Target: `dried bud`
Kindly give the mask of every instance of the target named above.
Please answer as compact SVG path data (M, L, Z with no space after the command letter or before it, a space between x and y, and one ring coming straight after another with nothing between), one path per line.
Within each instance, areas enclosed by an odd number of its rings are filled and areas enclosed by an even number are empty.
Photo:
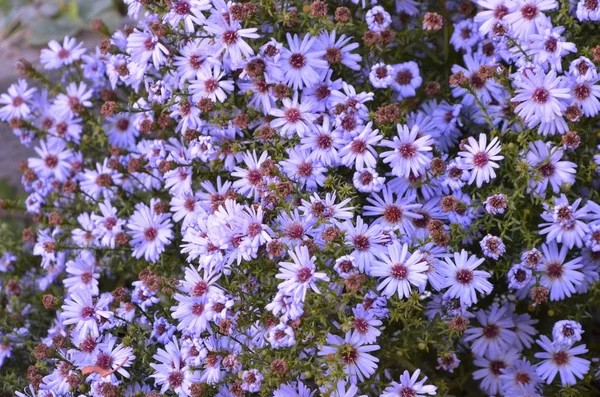
M67 382L71 388L76 389L78 386L80 382L80 378L77 374L73 373L71 373L67 378Z
M461 333L465 331L467 327L468 323L468 320L463 317L459 315L452 318L448 324L451 329L457 332Z
M533 287L531 290L531 297L537 306L538 305L547 302L549 293L549 290L544 287L541 286L537 287Z
M57 348L64 348L67 344L67 338L63 335L59 334L52 337L52 345Z
M141 161L139 158L131 157L128 163L127 170L129 173L133 173L138 171L141 167Z
M127 235L123 232L119 232L116 236L115 238L115 242L119 245L124 246L122 245L127 245L129 240L128 239Z
M74 181L70 179L67 179L63 185L63 192L66 194L72 194L76 192L78 187L77 182Z
M36 241L36 237L35 233L30 229L32 228L27 228L23 230L22 235L22 240L25 242L30 242L32 243Z
M345 23L350 21L352 16L351 11L346 7L337 7L334 14L335 21L341 23Z
M99 47L100 51L103 55L107 55L109 52L111 48L111 43L109 39L104 39L99 43Z
M438 82L434 81L429 81L424 84L424 90L425 94L431 97L433 97L437 95L440 91L441 90L441 86Z
M593 60L595 62L600 62L600 45L596 45L592 50Z
M229 319L224 319L219 322L219 332L224 335L228 335L231 333L231 329L233 325L233 321Z
M570 131L568 132L562 136L561 140L563 145L570 149L575 149L580 145L581 141L581 139L578 135L576 131Z
M201 397L207 395L208 389L207 385L202 383L194 383L189 387L191 397Z
M327 3L326 3L322 1L318 0L314 2L313 2L311 6L311 15L314 17L321 17L326 16L328 12L328 8Z
M233 125L241 129L244 129L248 127L249 120L249 116L248 115L244 113L240 113L240 114L236 116L233 120Z
M270 368L272 372L279 375L283 375L287 373L288 369L288 367L286 361L282 359L275 359L271 364Z
M206 113L211 112L214 108L214 103L209 99L211 98L201 98L197 104L197 106L201 112Z
M384 124L395 123L400 118L401 114L401 110L399 106L394 104L391 104L380 108L376 111L375 118L376 124Z
M120 287L114 290L111 293L116 303L124 302L128 302L130 300L130 296L126 289L122 287Z
M171 119L170 115L166 113L162 113L159 117L157 122L160 128L166 129L167 128L170 126L172 120Z
M435 31L436 31L440 30L443 26L443 18L438 14L434 12L429 12L424 15L423 24L423 26L424 30Z
M441 199L440 204L441 208L444 213L456 211L458 204L459 200L455 198L455 197L451 195L446 195L448 196L445 196Z
M362 38L363 42L367 45L370 46L374 46L380 43L381 42L381 38L378 32L368 31L366 32L365 32Z
M274 138L277 134L276 130L270 127L270 126L266 126L256 130L255 133L256 136L263 141L268 141Z
M53 295L49 294L45 294L42 299L43 306L47 309L52 309L56 308L56 299Z
M118 109L118 106L116 102L112 101L108 101L103 104L100 111L101 114L106 117L112 117L117 109Z
M271 259L282 256L284 252L285 248L285 246L278 240L273 240L268 243L267 248L269 255Z
M572 122L577 122L580 118L582 115L582 111L578 105L574 104L567 107L565 111L565 115L568 120Z
M449 79L449 84L452 86L463 86L467 84L468 80L464 73L460 70L459 72L452 74Z
M41 360L47 357L50 349L49 348L46 344L42 343L40 343L34 348L33 353L34 357L38 360Z
M150 29L155 36L160 37L164 36L167 34L167 30L165 26L159 21L154 21L151 26Z
M440 158L436 157L431 160L430 167L433 173L437 175L445 173L446 169L446 163Z
M62 224L63 220L61 216L58 212L54 211L49 215L48 219L48 223L52 225L58 225Z
M364 274L356 273L357 274L352 274L347 277L344 281L345 286L347 290L354 292L359 291L366 278Z
M337 227L333 226L329 226L323 231L322 236L323 240L327 242L330 242L334 240L340 235L340 231Z

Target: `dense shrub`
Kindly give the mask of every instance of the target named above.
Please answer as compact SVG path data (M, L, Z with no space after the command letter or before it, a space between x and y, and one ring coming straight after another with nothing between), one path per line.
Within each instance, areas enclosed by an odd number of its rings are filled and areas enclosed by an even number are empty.
M243 396L423 396L427 395L550 396L597 396L595 347L600 253L597 127L600 47L594 47L600 8L598 1L558 2L554 0L394 1L349 3L314 1L225 3L221 0L126 0L130 16L140 22L117 31L89 51L72 38L50 42L40 55L40 68L24 59L17 65L24 77L0 97L0 116L37 154L21 166L27 199L0 201L5 211L26 211L35 224L21 232L2 228L1 388L21 396ZM100 21L93 26L109 34Z

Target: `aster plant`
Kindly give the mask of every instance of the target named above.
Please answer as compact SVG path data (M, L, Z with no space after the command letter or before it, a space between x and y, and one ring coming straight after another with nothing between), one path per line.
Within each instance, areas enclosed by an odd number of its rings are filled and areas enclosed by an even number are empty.
M37 63L22 59L17 65L23 77L0 96L0 117L35 155L21 164L26 200L2 199L0 206L7 213L25 213L28 225L23 231L0 227L0 389L9 396L194 396L501 396L599 396L597 336L600 252L599 145L595 118L600 110L599 49L593 39L600 16L600 2L547 0L317 1L125 0L133 24L111 34L100 21L93 24L107 37L91 50L71 38L50 42Z

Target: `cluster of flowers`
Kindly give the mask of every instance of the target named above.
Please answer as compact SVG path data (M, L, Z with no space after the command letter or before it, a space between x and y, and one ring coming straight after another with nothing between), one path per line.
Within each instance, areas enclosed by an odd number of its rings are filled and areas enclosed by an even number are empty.
M554 0L435 1L426 6L412 0L339 2L227 2L220 0L126 0L129 16L138 22L106 37L93 52L69 37L41 51L40 62L50 79L25 59L17 65L25 77L0 97L0 115L25 145L34 145L37 155L23 164L24 209L37 224L23 231L23 242L1 256L2 308L0 359L7 386L19 396L244 396L393 396L460 395L477 389L489 396L524 397L593 392L596 361L585 346L599 290L600 240L600 199L595 189L600 158L593 118L600 110L599 49L588 42L600 13L600 2L584 0L561 5ZM4 210L19 210L19 202L2 200Z

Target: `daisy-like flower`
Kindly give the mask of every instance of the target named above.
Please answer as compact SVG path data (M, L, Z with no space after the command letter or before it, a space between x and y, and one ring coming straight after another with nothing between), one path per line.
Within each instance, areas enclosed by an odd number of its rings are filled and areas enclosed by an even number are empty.
M100 336L99 327L99 323L102 318L109 319L112 317L112 312L105 310L108 306L109 298L104 295L97 299L93 298L89 289L85 288L75 290L66 298L62 307L62 316L64 325L68 325L75 324L75 329L78 333L77 343L89 335L96 337Z
M198 72L204 68L209 67L219 62L211 58L211 55L209 39L194 39L187 43L184 47L180 49L179 55L175 55L173 64L177 67L177 72L182 81L187 81L196 77Z
M473 327L466 330L464 336L463 341L467 343L472 342L471 349L475 356L480 357L488 355L497 356L511 347L515 343L516 335L512 330L515 325L508 312L509 306L505 305L501 306L494 304L489 311L478 310L475 315L482 327Z
M204 98L208 98L215 102L223 102L227 99L227 95L231 93L234 89L233 80L222 80L226 73L222 70L218 64L211 68L204 68L199 70L197 74L197 79L191 81L191 83L188 87L192 96L192 101L197 102Z
M109 336L107 341L99 344L94 351L94 354L92 360L93 364L107 371L114 371L127 379L131 376L125 368L130 367L133 363L135 356L131 347L126 347L122 344L116 345L117 339ZM117 376L113 373L107 376L100 376L99 373L92 376L112 383L117 382Z
M452 88L452 95L455 97L463 97L462 104L467 106L475 103L476 97L482 104L487 104L493 101L497 101L505 96L503 89L494 79L483 79L480 75L480 70L482 66L488 66L486 61L482 54L478 52L466 53L463 57L465 67L459 65L455 65L451 68L452 73L457 73L462 72L468 80L471 91L464 87L460 86L456 86Z
M353 379L357 379L362 382L365 378L369 378L376 371L379 359L368 353L381 349L379 345L365 344L360 341L360 336L350 331L345 334L345 339L330 333L326 339L326 345L322 346L318 353L319 356L329 356L334 357L340 361L344 365L345 373Z
M558 245L554 242L542 245L542 250L544 254L544 261L540 270L543 272L539 283L550 290L550 301L562 300L576 292L576 286L580 284L584 280L584 275L580 270L583 266L581 257L565 262L569 250L568 246L563 244L559 252Z
M463 50L467 53L471 53L473 48L481 39L477 26L472 19L465 19L455 24L453 33L450 39L450 43L454 46L457 52Z
M528 39L531 34L540 33L546 28L550 27L551 23L549 19L543 12L553 10L557 8L559 4L556 0L520 0L518 5L513 12L506 15L505 19L511 26L512 30L516 36L522 39Z
M103 163L97 163L95 171L94 169L85 170L81 176L80 189L89 196L88 200L90 197L94 200L98 200L102 195L105 200L110 200L115 194L117 186L122 184L122 174L108 165L108 159L105 159Z
M506 247L500 238L492 235L488 234L480 241L480 246L485 256L489 257L493 259L498 260L501 255L506 251Z
M584 375L587 374L590 368L590 361L577 356L589 352L585 345L581 345L573 347L566 346L554 343L547 337L543 335L536 342L545 352L536 353L535 357L544 360L538 364L537 373L548 384L552 383L557 374L560 374L561 383L563 387L568 385L572 385L576 383L576 378L583 379Z
M209 0L175 0L170 3L170 10L164 17L164 21L174 27L179 28L179 24L183 21L185 32L192 33L196 30L197 25L203 24L205 20L205 16L201 12L213 8Z
M510 397L530 396L535 397L539 396L536 391L538 384L541 380L537 374L535 366L530 363L527 359L523 358L512 363L510 367L502 369L502 373L499 377L503 384L505 396Z
M372 122L369 122L356 137L355 137L344 147L339 152L342 164L348 167L354 166L358 170L367 167L375 168L377 163L377 153L374 146L383 138L378 129L372 130Z
M241 375L241 379L242 377L243 382L240 386L242 390L248 391L254 393L259 392L260 390L261 383L264 378L262 374L256 369L250 369L252 370L244 371Z
M557 73L553 69L546 73L540 70L536 71L526 69L523 75L513 80L516 87L515 95L510 102L520 102L515 109L519 116L523 118L528 124L528 126L533 127L540 123L551 123L562 117L567 105L565 101L571 98L570 89L562 86L562 77L557 76Z
M239 179L233 183L232 187L244 196L258 198L260 190L264 187L263 175L260 168L263 163L270 158L267 151L264 151L258 159L256 152L247 152L243 153L243 160L248 169L245 169L241 167L235 167L235 171L230 174Z
M28 158L28 167L34 171L40 178L55 178L58 182L63 182L68 178L71 167L71 162L73 158L72 150L68 149L65 140L53 139L48 141L40 140L40 146L34 149L41 158Z
M71 276L64 279L63 283L70 293L78 289L89 289L93 295L98 295L99 293L98 285L99 273L95 272L96 262L93 255L90 251L82 251L77 259L66 262L66 272Z
M317 186L323 186L326 178L325 173L328 170L317 160L310 160L310 151L306 149L299 149L298 146L287 150L288 155L288 159L281 162L280 164L286 175L300 184L300 187L306 187L307 190L316 190Z
M381 191L385 184L385 177L381 176L377 173L375 169L367 167L361 170L356 171L353 176L353 184L356 189L360 192L366 193L377 192Z
M316 267L315 265L316 257L310 255L306 246L297 246L294 251L287 251L294 262L279 262L280 272L275 277L284 281L277 287L281 290L293 295L302 302L305 300L306 294L309 288L318 294L321 292L316 285L316 281L329 281L329 277L324 273L320 272L316 272Z
M508 206L508 198L503 194L494 194L486 199L484 203L486 212L492 215L503 214Z
M597 79L592 79L582 82L575 81L572 87L572 96L575 104L581 107L583 114L587 117L595 117L600 111L600 102L598 98L600 98L600 85L596 84L599 80Z
M77 39L66 36L63 41L62 45L54 40L50 41L48 44L48 48L42 49L40 55L40 61L44 66L45 69L57 69L65 65L69 65L80 59L82 55L86 52L83 42L77 43Z
M226 21L225 18L220 18L218 24L211 21L207 21L204 27L206 31L215 35L215 41L218 49L217 52L224 51L226 57L230 59L233 67L239 66L245 58L248 58L254 55L254 50L243 39L256 39L261 36L256 33L258 28L241 28L240 22L232 20Z
M165 393L168 389L176 393L180 397L188 397L192 395L190 388L192 384L200 381L200 376L186 364L182 356L177 339L176 337L165 346L165 349L159 348L157 353L152 357L158 362L149 364L156 372L149 376L155 379L156 386L161 386L161 393Z
M347 220L338 226L345 232L346 246L355 249L350 255L356 259L360 271L363 271L368 274L372 263L374 263L375 259L383 254L385 249L382 245L385 239L382 229L379 225L369 225L364 222L362 217L358 216L356 220L356 227L352 224L351 220Z
M554 343L569 346L571 346L582 339L582 335L584 332L580 323L572 320L562 320L555 323L552 333L554 339Z
M144 259L150 262L156 262L165 248L170 242L173 237L172 225L168 214L158 214L146 205L142 203L137 203L135 211L127 223L127 227L132 238L129 244L133 246L132 255L136 258L144 257Z
M322 58L325 54L324 50L318 51L313 48L316 38L307 33L301 42L297 34L293 36L288 32L286 36L290 49L283 47L281 50L281 61L283 66L285 83L291 85L294 90L311 86L319 82L320 77L316 70L328 69L328 63Z
M505 24L504 18L510 13L513 12L517 5L515 1L509 0L476 0L477 4L484 10L478 12L474 19L474 20L479 26L479 31L485 35L493 31L494 27L500 24Z
M519 359L519 352L515 349L508 349L486 357L479 357L474 360L474 364L482 369L477 370L473 372L473 378L477 380L481 379L480 387L486 394L491 396L496 395L501 391L503 382L500 377L505 369L510 368L513 363Z
M422 175L430 162L430 158L427 152L431 152L432 149L433 139L430 135L425 134L421 135L420 127L416 125L409 129L407 125L399 125L397 127L398 135L391 140L383 140L380 145L386 147L393 149L380 154L384 162L392 167L392 173L397 176L407 178L411 175Z
M470 306L478 301L477 292L485 294L489 294L493 288L491 283L486 279L491 278L491 274L485 271L475 269L483 263L484 259L479 259L473 255L469 256L467 251L463 249L459 252L454 252L454 258L445 258L438 270L441 275L446 278L446 285L450 288L445 292L444 297L449 299L458 298L463 305Z
M358 305L353 311L354 316L351 322L353 330L365 343L375 343L381 332L377 327L382 325L382 322L376 318L374 313L365 309L363 305Z
M338 150L344 146L345 142L340 133L340 132L330 129L330 121L328 117L324 117L322 125L314 124L312 128L301 138L301 148L304 150L310 150L310 154L309 158L312 160L318 160L325 166L331 166L338 165L339 159Z
M459 156L463 158L468 169L471 170L471 175L468 183L471 184L476 181L476 185L478 188L496 177L495 168L499 168L497 161L501 160L505 157L500 155L501 147L497 136L488 145L487 140L487 135L481 133L479 137L479 142L473 137L468 137L468 143L464 145L465 150L458 153Z
M600 3L596 1L579 0L577 4L576 13L577 18L581 21L585 21L588 20L592 21L596 21L600 20Z
M426 285L427 281L426 273L428 269L428 264L423 258L423 254L418 250L410 254L408 251L408 245L396 242L388 247L388 255L384 254L380 255L380 260L375 262L371 267L370 272L370 276L384 278L376 288L386 296L390 297L397 293L399 299L408 298L411 294L411 285L421 289Z
M346 37L345 33L337 37L335 29L331 33L325 29L318 37L314 44L314 49L320 51L325 51L324 58L330 66L340 64L353 70L360 70L360 63L362 59L360 55L351 53L351 51L359 47L359 43L350 43L352 37Z
M546 191L549 184L552 188L553 193L559 193L562 185L571 185L575 182L576 164L568 161L560 161L564 153L562 149L557 147L553 147L550 142L546 143L540 140L529 143L529 151L526 156L527 161L533 172L537 171L539 176L529 180L529 191L533 190L542 197L546 197Z
M374 32L379 32L385 30L392 23L392 19L389 13L381 6L377 5L372 8L366 13L365 18L367 24L369 29Z
M0 110L0 120L5 121L9 121L13 119L25 119L30 114L31 110L30 106L33 96L37 89L35 88L29 88L27 83L25 80L19 79L17 83L11 85L8 90L8 93L5 93L0 96L0 104L5 105Z
M564 31L564 27L558 27L545 29L543 33L531 35L530 39L531 43L527 47L526 51L533 56L536 64L541 65L549 64L552 68L558 72L562 72L562 58L570 53L577 52L575 44L568 42L561 35ZM513 50L518 52L518 49Z
M119 116L107 118L110 123L107 127L109 142L112 145L122 148L129 149L135 146L136 142L136 138L139 134L139 131L131 121L131 115L128 113L122 113L118 115Z
M415 96L416 94L416 89L420 87L422 83L422 79L420 73L417 63L413 61L398 64L393 66L394 70L392 87L398 94L398 99L401 100L405 98Z
M270 123L270 126L276 129L281 136L285 137L290 137L296 135L302 138L314 127L315 116L312 112L312 103L308 102L298 103L298 91L294 93L293 99L285 98L282 101L284 109L271 109L270 114L275 117Z
M409 371L404 371L400 378L400 382L392 382L390 386L387 387L381 395L381 397L396 397L400 396L423 397L426 395L435 395L438 387L431 385L424 385L428 378L424 377L419 382L418 379L421 373L420 369L417 369L411 376Z
M369 79L373 87L383 89L388 87L393 84L394 80L395 72L393 67L380 62L372 66L371 70L369 74Z
M555 242L562 243L569 249L575 246L581 248L584 244L584 238L589 231L589 227L584 221L588 216L588 209L585 204L579 209L582 199L580 198L574 201L573 204L569 204L567 197L562 193L561 196L554 199L554 206L550 207L547 203L543 203L545 210L541 215L542 219L546 222L539 225L541 229L539 233L546 236L547 243Z
M66 88L66 93L59 93L51 107L51 111L63 118L74 118L76 114L78 114L85 110L85 108L93 106L91 101L93 94L93 90L88 88L88 86L83 82L78 84L72 81Z
M373 224L380 224L397 228L402 235L410 234L410 232L414 229L413 222L424 217L417 211L423 206L416 202L416 195L407 192L394 198L393 189L384 187L382 191L382 195L374 194L366 200L373 205L364 205L364 216L379 216Z
M139 31L137 29L127 37L127 51L136 62L141 65L146 65L150 60L157 71L161 65L166 61L169 54L168 49L160 42L158 37L147 31Z

